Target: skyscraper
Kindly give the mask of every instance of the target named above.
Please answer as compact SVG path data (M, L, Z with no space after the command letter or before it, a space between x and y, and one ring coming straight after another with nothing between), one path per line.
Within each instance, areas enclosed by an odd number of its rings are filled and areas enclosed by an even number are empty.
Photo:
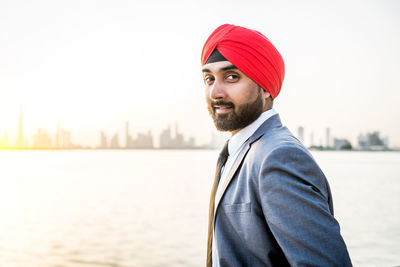
M160 148L169 148L173 147L173 145L171 131L170 125L168 125L167 129L165 129L161 132L160 137L160 142L159 144Z
M149 149L153 148L153 139L151 131L149 130L147 134L143 133L138 133L136 138L132 140L132 147L138 149Z
M61 130L60 121L58 121L57 124L57 130L55 140L55 146L56 148L60 148L61 146L61 142L60 137L61 139L61 133L60 128Z
M20 106L20 111L18 127L18 134L16 142L16 147L21 148L25 147L24 137L23 120L23 114L22 103Z
M101 130L100 137L100 148L104 148L103 149L108 147L108 142L106 134L102 131Z
M128 148L132 148L133 146L133 141L131 136L129 132L129 123L130 122L126 121L125 130L126 142L125 147Z
M299 126L298 129L298 138L301 143L304 143L304 128L301 126Z
M51 148L52 146L52 141L50 136L45 129L41 129L39 128L35 134L33 136L33 140L32 147L37 148Z
M120 148L119 143L119 138L118 133L115 133L111 139L110 144L110 148L115 149L116 149Z
M326 129L326 148L329 148L331 146L330 137L330 129L328 126Z
M71 132L64 129L61 129L60 148L72 148L73 146L71 140Z
M310 135L310 145L311 147L315 145L314 142L314 132L311 132Z

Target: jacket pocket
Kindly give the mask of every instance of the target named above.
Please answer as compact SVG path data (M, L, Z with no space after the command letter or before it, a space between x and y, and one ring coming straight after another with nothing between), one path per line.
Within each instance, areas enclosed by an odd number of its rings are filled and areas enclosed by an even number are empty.
M241 213L250 212L251 210L251 202L246 203L230 204L225 204L223 207L224 212L227 213Z

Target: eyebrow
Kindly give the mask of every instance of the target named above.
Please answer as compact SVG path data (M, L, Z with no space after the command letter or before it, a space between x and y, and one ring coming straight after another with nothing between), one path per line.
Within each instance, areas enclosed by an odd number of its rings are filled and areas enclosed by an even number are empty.
M237 67L232 64L233 65L229 65L220 69L218 70L222 72L229 70L236 69L238 69ZM206 68L202 69L203 74L205 72L211 72L211 70L207 68Z

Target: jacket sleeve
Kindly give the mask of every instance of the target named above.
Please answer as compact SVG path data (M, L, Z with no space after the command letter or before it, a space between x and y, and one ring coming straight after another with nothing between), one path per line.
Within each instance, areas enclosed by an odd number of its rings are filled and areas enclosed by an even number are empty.
M309 153L302 147L291 145L275 149L265 157L261 165L258 179L260 199L265 219L274 237L284 253L291 266L352 266L346 246L340 232L340 226L333 216L333 211L329 186L325 176Z

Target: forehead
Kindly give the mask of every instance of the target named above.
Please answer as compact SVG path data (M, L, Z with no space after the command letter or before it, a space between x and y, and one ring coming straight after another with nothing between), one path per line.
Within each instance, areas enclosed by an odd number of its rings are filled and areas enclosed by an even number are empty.
M222 72L226 71L230 69L238 69L229 61L220 61L216 62L210 63L203 65L202 70L203 73L215 73Z

